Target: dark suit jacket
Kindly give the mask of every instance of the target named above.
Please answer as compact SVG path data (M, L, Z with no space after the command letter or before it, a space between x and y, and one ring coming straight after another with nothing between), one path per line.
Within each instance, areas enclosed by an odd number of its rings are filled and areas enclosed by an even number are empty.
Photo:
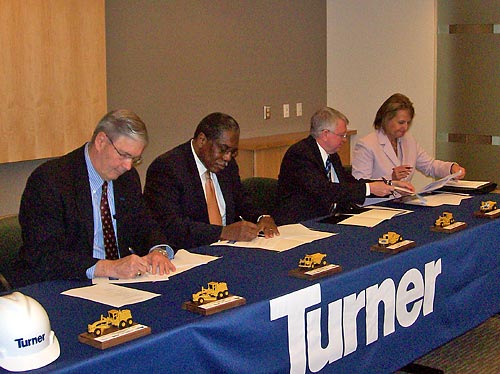
M209 244L218 241L223 227L209 224L209 220L203 188L194 157L191 150L191 140L163 154L156 158L148 168L144 192L145 199L157 221L172 244L178 248L191 248ZM245 220L255 221L258 215L249 199L244 197L237 164L233 158L226 168L216 174L223 194L226 206L226 225L237 221L241 215Z
M329 214L333 204L336 203L346 207L351 203L363 203L366 195L365 181L357 180L342 167L341 160L337 153L331 156L333 166L339 179L339 183L333 183L328 180L318 146L314 138L310 136L289 147L283 159L278 180L278 210L275 219L279 224L295 223Z
M17 283L21 284L54 279L86 279L85 271L97 262L93 257L93 217L91 191L84 155L84 146L60 158L46 162L37 168L28 179L22 198L19 215L19 221L22 227L23 245L20 250L21 265L26 266L28 270ZM121 257L129 255L129 247L133 248L139 256L146 254L154 244L167 244L166 240L148 211L143 201L140 181L137 171L133 168L113 182L117 228L118 244Z

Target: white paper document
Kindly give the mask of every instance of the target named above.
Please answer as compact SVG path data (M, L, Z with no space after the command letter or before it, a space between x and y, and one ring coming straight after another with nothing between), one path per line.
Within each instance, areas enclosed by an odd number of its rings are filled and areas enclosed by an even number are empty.
M206 264L219 258L214 256L204 255L193 253L183 249L179 249L176 253L172 262L176 268L176 270L165 275L161 275L148 273L142 275L131 279L116 279L105 277L97 277L92 280L93 284L107 283L122 284L132 283L151 282L163 281L167 280L171 277L198 266Z
M211 244L212 246L219 245L250 248L257 248L280 252L285 251L303 244L335 235L334 233L324 232L312 230L300 224L291 224L289 225L279 226L280 235L272 238L257 237L251 241L221 241Z
M425 206L434 207L444 205L460 205L461 201L472 197L469 195L457 193L448 193L444 192L442 193L437 193L430 195L426 195L424 201L415 197L413 199L403 200L405 204Z
M161 295L154 293L111 284L97 284L95 285L72 289L62 292L61 294L74 297L77 297L97 302L118 308L127 305L142 302Z
M406 214L412 212L409 210L380 207L367 207L371 209L355 215L354 215L339 222L338 224L347 225L352 225L368 227L373 227L385 220L387 220L399 215Z
M436 190L446 185L447 183L461 175L463 173L459 171L436 181L430 183L423 188L415 193L418 195L431 192Z

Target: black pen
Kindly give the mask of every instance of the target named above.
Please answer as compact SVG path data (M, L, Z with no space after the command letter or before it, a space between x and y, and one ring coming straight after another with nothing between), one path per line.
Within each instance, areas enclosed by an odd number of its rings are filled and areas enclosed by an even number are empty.
M383 182L387 185L392 185L392 181L388 180L384 177L382 177ZM391 195L394 197L395 197L394 191L391 191L390 194Z

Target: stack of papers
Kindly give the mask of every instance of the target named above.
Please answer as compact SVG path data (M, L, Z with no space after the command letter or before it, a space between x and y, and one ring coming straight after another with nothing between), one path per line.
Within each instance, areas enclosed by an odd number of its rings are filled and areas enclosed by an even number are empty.
M431 195L425 196L425 198L421 199L414 197L411 199L406 199L406 198L402 200L405 204L425 206L434 207L444 205L460 205L462 200L471 198L471 196L466 194L442 192Z
M486 185L491 183L492 182L484 181L478 181L458 180L451 180L447 182L445 186L450 187L455 187L467 189L478 189Z
M428 195L422 196L423 194L427 194L441 188L450 183L456 182L456 178L461 175L461 170L459 172L452 174L429 184L415 194L413 195L401 197L400 201L407 204L434 207L442 205L460 205L461 201L470 197L469 195L457 193L440 193L432 195Z
M270 238L257 237L251 241L221 241L211 244L213 246L220 245L251 248L256 248L280 252L285 251L303 244L312 242L319 239L323 239L335 235L334 233L323 232L312 230L300 224L291 224L278 227L280 234L281 235Z
M402 209L369 206L371 209L358 214L354 215L339 222L338 224L347 225L352 225L368 227L373 227L385 220L390 219L396 216L410 213L413 211Z

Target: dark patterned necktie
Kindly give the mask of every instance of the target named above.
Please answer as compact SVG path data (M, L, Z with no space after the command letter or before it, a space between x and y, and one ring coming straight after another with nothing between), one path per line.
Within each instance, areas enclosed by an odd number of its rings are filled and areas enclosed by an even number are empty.
M110 210L108 202L108 197L107 190L108 184L105 180L102 186L101 204L100 202L101 219L103 232L106 259L113 260L118 259L118 251L114 229Z
M328 156L326 162L325 170L329 181L332 181L332 167L333 169L332 163L330 157L331 156Z

